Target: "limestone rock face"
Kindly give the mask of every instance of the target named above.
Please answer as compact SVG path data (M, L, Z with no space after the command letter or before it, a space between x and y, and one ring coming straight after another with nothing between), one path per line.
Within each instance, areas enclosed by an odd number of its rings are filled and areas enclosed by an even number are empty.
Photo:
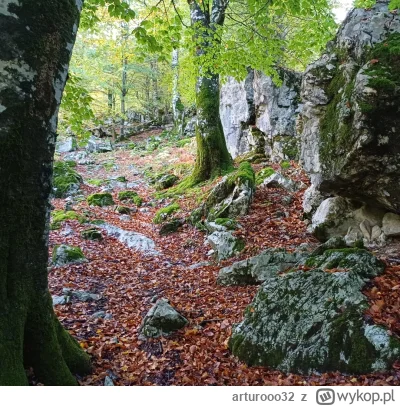
M389 370L400 354L400 341L390 335L384 327L365 322L364 313L369 306L368 302L362 293L362 289L369 280L383 272L385 266L366 250L344 249L342 250L328 250L319 256L309 257L305 262L307 272L300 269L276 276L272 275L265 280L252 303L246 310L244 320L234 327L229 345L233 353L248 364L272 367L287 372L307 374L314 372L339 371L346 373L362 373Z
M244 81L239 82L229 77L221 89L220 95L220 114L228 149L233 157L252 151L269 155L274 159L294 158L297 154L296 117L299 110L299 95L301 79L300 74L286 70L280 71L281 86L276 85L271 78L260 72L251 70Z
M327 197L333 195L348 198L375 207L380 207L389 211L400 213L400 184L398 175L400 168L400 33L400 15L388 11L389 0L378 0L376 5L370 9L356 9L351 12L340 29L335 40L329 43L324 55L308 67L303 77L301 96L304 104L299 122L301 129L301 158L303 166L311 176L314 192L318 191Z
M105 139L101 139L94 136L90 136L90 137L87 144L86 149L89 153L93 153L95 152L100 153L109 152L113 150L113 147L110 140Z
M75 138L73 137L69 137L63 140L59 140L56 144L56 152L61 153L66 153L75 151L77 148L77 143Z

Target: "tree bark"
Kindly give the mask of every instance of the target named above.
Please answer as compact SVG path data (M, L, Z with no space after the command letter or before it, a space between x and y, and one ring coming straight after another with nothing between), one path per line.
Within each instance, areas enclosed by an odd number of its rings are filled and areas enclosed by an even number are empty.
M0 230L0 385L23 385L28 383L24 367L31 366L40 382L49 385L73 385L78 383L72 373L87 373L90 369L89 358L80 348L74 339L64 330L54 314L47 276L49 217L53 159L55 145L58 110L67 75L69 61L77 30L82 0L4 0L0 6Z
M182 136L184 131L184 117L185 115L183 103L182 103L179 90L179 49L173 49L172 54L172 63L171 65L173 73L172 104L172 108L174 124L175 132L180 136Z
M196 126L197 156L194 171L191 177L191 183L195 184L219 175L232 166L232 159L227 148L219 113L219 75L212 73L209 69L202 67L199 71L196 87L196 107L197 121ZM191 22L196 32L198 31L197 37L201 39L201 46L198 46L196 53L200 56L207 52L208 48L214 44L211 38L212 33L218 25L223 25L225 17L225 12L228 4L228 0L215 0L211 3L207 1L201 3L201 6L194 0L189 1L191 13Z

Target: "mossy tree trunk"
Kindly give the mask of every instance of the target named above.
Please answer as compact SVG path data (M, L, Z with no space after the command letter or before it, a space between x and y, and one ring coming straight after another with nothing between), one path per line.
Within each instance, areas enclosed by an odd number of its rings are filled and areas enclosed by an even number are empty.
M227 148L220 117L219 110L220 97L219 80L219 75L213 73L204 65L199 71L196 87L196 109L197 118L196 129L197 151L196 163L192 177L192 183L197 183L218 176L232 165L232 160ZM197 38L201 39L196 51L198 57L204 55L211 46L218 45L218 41L214 38L214 33L217 27L223 25L225 18L225 11L229 2L222 0L204 1L200 4L193 0L189 2L191 10L191 24L198 33Z
M77 383L72 373L84 373L90 370L89 359L76 342L62 327L54 313L47 280L49 202L58 110L67 75L68 66L79 20L82 0L5 0L0 5L0 229L0 385L23 385L28 383L24 367L31 366L40 382L50 385L73 385Z

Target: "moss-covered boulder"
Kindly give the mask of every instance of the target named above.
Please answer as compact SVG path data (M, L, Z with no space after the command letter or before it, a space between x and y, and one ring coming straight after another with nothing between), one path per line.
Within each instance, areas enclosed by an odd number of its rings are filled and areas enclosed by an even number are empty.
M256 173L256 183L257 185L261 185L265 179L269 177L275 173L275 171L274 169L270 167L266 167Z
M101 207L114 205L115 204L113 200L112 195L109 193L94 193L96 194L89 195L87 198L87 203L91 206L99 206Z
M80 185L83 181L82 177L78 173L74 168L76 167L76 162L72 161L55 161L53 169L53 190L55 198L64 198L69 196L78 192Z
M53 265L58 266L62 266L70 264L75 264L85 262L87 261L82 251L79 247L62 244L63 245L56 245L53 250L52 259Z
M368 281L383 272L384 264L367 251L359 249L326 250L321 256L307 258L306 267L268 278L261 286L254 300L246 310L244 320L234 327L229 346L234 354L250 365L262 365L288 372L307 374L315 372L334 371L356 374L388 370L392 364L400 355L400 341L395 338L382 326L375 325L363 315L370 306L362 291Z
M168 188L174 186L179 179L178 177L173 174L164 174L160 179L156 181L155 186L157 190L163 190Z
M178 231L178 229L182 227L184 223L184 219L171 219L173 220L163 223L159 231L160 236L161 235L166 235L174 233Z
M68 220L76 220L80 222L80 223L84 223L86 221L86 217L74 211L70 210L66 211L62 210L54 210L56 211L52 212L51 219L51 229L54 230L59 229L62 223Z
M122 206L118 205L117 207L116 205L115 211L120 214L130 215L129 214L131 213L131 209L130 208L126 206Z
M138 194L137 192L130 190L126 190L118 193L118 199L121 201L126 201L131 202L137 206L141 206L143 201L142 200L142 199Z
M158 224L162 223L163 222L169 218L175 213L180 210L180 205L174 202L165 207L158 210L155 215L153 219L153 223Z
M208 221L213 221L218 218L233 218L247 214L254 196L256 183L255 178L255 173L250 163L246 161L241 163L237 170L227 175L212 189L204 203L192 212L189 220L192 224L196 225L203 217L207 217Z
M147 314L144 319L141 327L140 338L144 339L158 337L163 335L167 335L184 327L188 322L188 320L175 310L169 303L167 299L159 299Z
M88 228L90 229L86 229L81 232L81 236L82 238L87 240L91 240L95 241L95 240L99 241L103 239L102 233L96 228Z

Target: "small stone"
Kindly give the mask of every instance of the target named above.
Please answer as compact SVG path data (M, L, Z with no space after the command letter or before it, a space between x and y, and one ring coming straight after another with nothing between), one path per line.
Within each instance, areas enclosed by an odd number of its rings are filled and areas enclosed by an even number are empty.
M93 313L91 317L95 319L98 318L105 318L106 314L106 312L104 311L99 311L94 313Z
M144 338L157 337L171 333L184 327L189 322L169 304L167 299L162 298L158 300L154 306L149 311L142 322L140 337Z
M52 298L53 306L59 305L63 305L68 303L69 301L69 297L64 295L60 296L53 295Z
M104 386L114 386L113 380L108 376L105 377Z

